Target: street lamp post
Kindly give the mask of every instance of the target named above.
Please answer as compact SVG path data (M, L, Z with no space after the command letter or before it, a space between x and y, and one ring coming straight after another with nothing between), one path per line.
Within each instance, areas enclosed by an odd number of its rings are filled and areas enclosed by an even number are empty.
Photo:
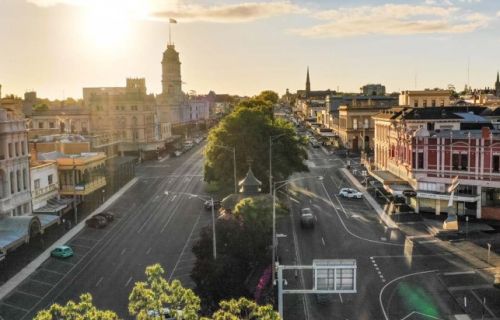
M307 176L305 177L301 177L293 179L286 180L274 182L272 188L272 205L273 203L272 210L272 270L273 268L272 277L272 282L274 286L275 280L275 271L276 259L276 245L277 241L276 236L276 191L292 182L305 179L316 178L323 181L323 176ZM277 187L278 183L280 185Z
M188 197L193 197L198 199L202 201L210 201L211 205L212 219L212 234L213 238L212 242L213 246L213 257L215 261L217 257L216 248L216 236L215 213L214 202L213 197L210 197L209 199L199 195L189 193L177 192L173 192L171 193L180 194L184 194L190 196ZM166 191L164 194L168 196L169 192L170 191Z
M234 184L234 193L236 194L238 193L237 186L236 166L236 158L235 147L231 147L220 145L215 144L214 146L228 150L232 150L233 154L233 166Z
M273 191L272 188L273 184L272 179L272 144L273 140L280 138L280 137L285 135L285 133L282 133L282 134L271 136L269 138L269 182L270 194L273 195Z
M72 157L73 167L73 200L74 214L75 226L77 223L77 209L76 198L77 200L76 191L76 170L75 159L76 158Z

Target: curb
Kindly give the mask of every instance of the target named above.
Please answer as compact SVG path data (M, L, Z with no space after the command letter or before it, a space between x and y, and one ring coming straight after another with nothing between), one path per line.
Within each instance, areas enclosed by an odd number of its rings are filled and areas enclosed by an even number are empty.
M101 212L107 208L112 204L138 181L138 177L135 177L114 194L99 207L60 238L56 241L36 258L0 287L0 300L6 296L28 277L46 260L50 257L50 253L54 248L67 242L83 229L85 225L85 221L96 214Z
M383 210L380 206L367 191L366 189L346 168L342 168L341 171L356 187L358 189L364 193L365 198L375 210L380 218L388 227L392 228L399 229L398 225L388 216L387 216Z

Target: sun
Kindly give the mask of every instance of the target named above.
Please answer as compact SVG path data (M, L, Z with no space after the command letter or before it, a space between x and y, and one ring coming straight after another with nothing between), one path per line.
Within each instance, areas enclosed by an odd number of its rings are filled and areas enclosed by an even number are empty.
M147 1L129 0L107 0L93 1L91 0L87 3L84 27L86 36L98 47L105 48L113 47L120 43L125 41L130 31L131 25L134 20L141 18L148 14L148 10Z

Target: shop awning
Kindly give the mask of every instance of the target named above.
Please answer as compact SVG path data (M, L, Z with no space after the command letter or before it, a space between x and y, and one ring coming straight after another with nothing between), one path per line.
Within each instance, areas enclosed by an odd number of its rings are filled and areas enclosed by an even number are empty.
M40 214L36 213L36 215L39 219L41 223L41 228L43 232L44 230L52 225L60 222L60 218L59 215L51 214Z
M32 232L39 232L41 229L41 224L40 219L36 216L31 215L22 216L4 217L0 218L0 252L5 253L9 250L15 248L24 243L28 243Z
M48 200L46 205L33 211L36 214L59 214L59 212L66 208L71 201L73 200L69 199L59 199L53 198L55 199L50 199Z
M406 184L408 183L390 172L385 170L377 170L375 171L371 171L371 175L376 179L385 185L398 184Z

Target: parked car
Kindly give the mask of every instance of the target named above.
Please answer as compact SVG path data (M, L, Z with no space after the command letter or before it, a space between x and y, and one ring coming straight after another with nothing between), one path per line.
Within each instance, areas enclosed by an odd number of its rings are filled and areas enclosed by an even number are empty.
M153 317L156 319L160 317L161 315L161 319L166 320L176 320L176 319L172 314L171 310L168 308L162 308L160 311L156 310L149 310L148 309L147 314L149 317ZM177 312L178 316L182 316L182 311L178 310L180 311Z
M347 198L357 198L359 199L363 197L363 194L360 192L354 189L350 188L342 188L339 193L339 197L340 196Z
M97 215L90 218L85 221L87 227L94 228L103 228L107 226L108 222L106 218L101 216L97 216Z
M183 152L180 150L176 150L174 153L175 156L177 157L181 156Z
M51 251L51 255L52 257L61 258L68 258L74 255L72 248L66 245L62 245L55 248L55 249Z
M110 222L114 220L114 214L108 211L104 212L102 212L95 215L97 217L101 217L105 218L107 222Z
M300 215L300 219L301 227L304 228L308 227L313 228L315 223L315 219L311 209L309 208L302 208L301 211Z
M204 206L206 210L211 210L212 208L211 204L211 200L208 200L204 202ZM221 206L221 201L217 200L214 200L214 210L218 210Z

